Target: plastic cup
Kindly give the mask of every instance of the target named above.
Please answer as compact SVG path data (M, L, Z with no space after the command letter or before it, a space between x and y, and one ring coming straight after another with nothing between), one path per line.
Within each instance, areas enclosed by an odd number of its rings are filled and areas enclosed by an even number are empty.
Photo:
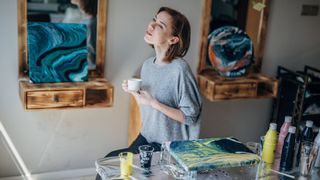
M312 166L313 162L312 164L311 154L313 146L313 143L308 141L303 141L301 144L300 164L300 174L303 176L309 176L311 172Z
M132 170L133 154L131 152L123 152L119 154L120 162L121 177L123 178L127 178L132 174Z
M265 136L260 136L260 151L259 155L262 156L263 146L265 138Z
M148 145L141 145L143 146L139 146L140 163L141 169L142 167L145 171L149 172L150 170L152 159L152 157L154 149L152 146Z
M260 155L260 151L261 151L260 147L260 143L254 142L247 142L246 145L252 152L258 155Z

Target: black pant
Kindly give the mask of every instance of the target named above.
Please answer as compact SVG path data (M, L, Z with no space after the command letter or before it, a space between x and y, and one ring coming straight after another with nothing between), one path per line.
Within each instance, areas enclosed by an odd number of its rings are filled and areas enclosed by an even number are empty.
M150 146L154 147L154 151L161 151L161 144L153 142L154 143L148 143L148 142L145 137L143 137L140 133L138 136L131 145L127 148L116 150L109 153L104 157L108 157L117 156L122 152L131 152L135 154L138 154L139 152L138 148L142 145L152 145ZM101 180L101 177L97 173L96 180Z

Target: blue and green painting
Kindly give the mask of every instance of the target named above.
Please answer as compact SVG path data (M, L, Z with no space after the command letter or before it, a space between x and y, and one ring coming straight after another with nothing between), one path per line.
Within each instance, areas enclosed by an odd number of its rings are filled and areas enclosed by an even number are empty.
M28 54L29 76L30 80L34 83L61 82L81 82L88 80L87 44L86 46L87 31L86 26L83 24L50 23L44 22L28 22L27 30L28 34L27 38L28 40Z
M252 165L260 162L260 157L249 150L246 146L236 139L231 137L226 138L213 138L193 140L179 141L172 141L169 146L169 152L182 167L187 171L199 171L220 168L236 167Z

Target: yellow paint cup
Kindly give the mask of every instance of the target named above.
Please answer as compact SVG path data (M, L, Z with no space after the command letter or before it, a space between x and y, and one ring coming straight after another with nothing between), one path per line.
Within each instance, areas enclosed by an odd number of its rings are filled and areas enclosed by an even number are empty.
M127 178L128 177L132 174L132 170L133 154L130 152L123 152L119 154L120 162L121 177L123 178Z

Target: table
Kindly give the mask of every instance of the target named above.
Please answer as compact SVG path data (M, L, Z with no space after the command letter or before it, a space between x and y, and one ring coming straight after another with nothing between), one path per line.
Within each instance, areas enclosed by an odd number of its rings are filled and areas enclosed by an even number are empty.
M217 169L204 172L199 172L193 177L187 176L187 173L180 168L178 166L174 160L168 163L168 161L164 163L161 157L161 152L155 152L153 156L151 170L151 175L145 175L143 170L139 167L139 155L134 155L133 162L133 175L128 179L139 180L145 180L149 179L154 180L162 180L185 179L210 180L215 179L227 180L242 179L250 180L251 179L265 179L269 180L278 179L294 179L279 173L271 169L266 164L262 162L258 164L250 166L233 168ZM96 169L98 173L99 173L103 180L112 179L120 179L120 162L118 157L109 157L107 158L101 158L96 161ZM298 169L293 169L295 170L285 173L296 178L295 179L303 179L320 180L320 169L313 169L311 176L307 177L299 177L299 173Z

